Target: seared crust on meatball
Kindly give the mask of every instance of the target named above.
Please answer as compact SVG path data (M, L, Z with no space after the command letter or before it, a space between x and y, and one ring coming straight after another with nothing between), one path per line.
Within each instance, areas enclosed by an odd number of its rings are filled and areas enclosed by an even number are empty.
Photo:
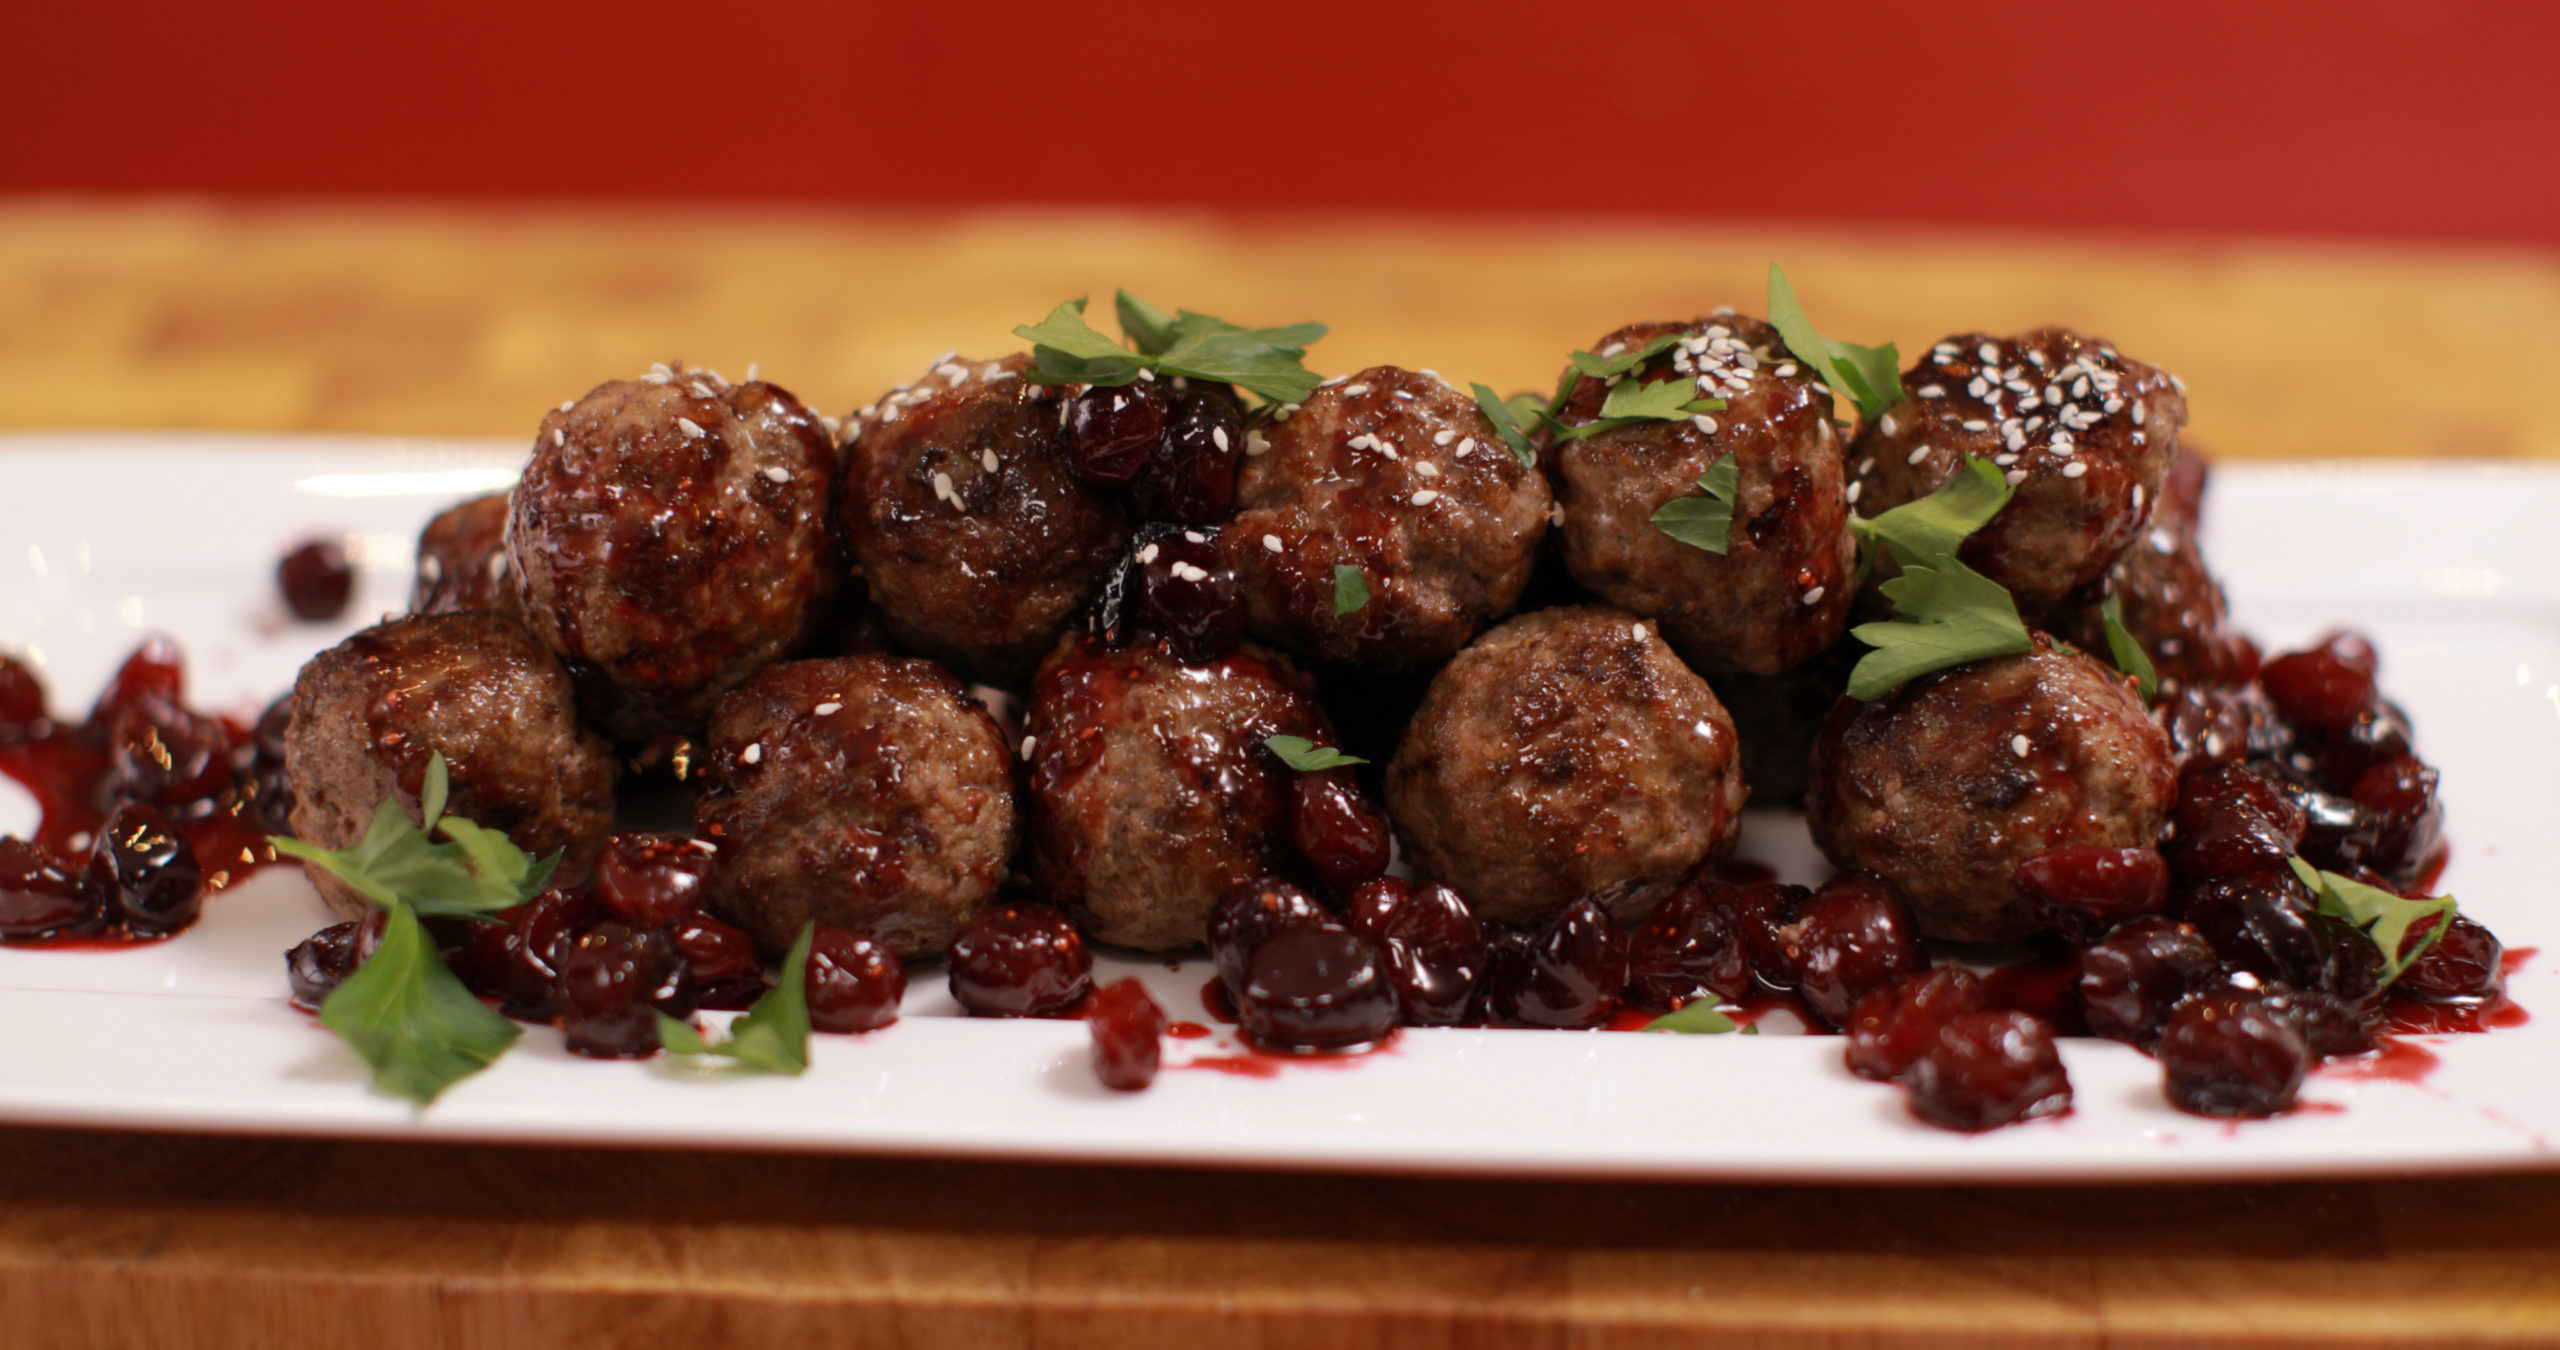
M296 838L326 848L346 848L362 838L381 800L395 800L414 821L430 760L442 753L450 776L447 812L503 833L536 858L563 851L555 882L572 887L585 881L612 825L615 767L609 744L577 721L574 688L558 660L512 619L484 610L396 619L356 634L306 663L296 680L284 762L296 796L290 822ZM333 908L351 918L372 914L370 903L316 865L305 865L311 881Z
M928 660L879 655L772 665L723 699L712 720L695 827L720 850L706 902L713 912L747 931L768 954L781 954L811 920L865 932L905 957L941 951L994 896L1007 871L1019 830L1010 748L995 721L952 675Z
M1871 516L1928 495L1952 477L1968 454L2003 468L2016 493L1999 514L1965 541L1962 560L2009 590L2029 623L2051 622L2074 593L2100 579L2138 535L2174 457L2188 408L2175 378L2118 354L2109 343L2046 327L2007 340L1973 332L1942 340L1902 378L1909 395L1861 431L1851 453L1861 512Z
M526 625L571 666L588 716L610 734L628 739L696 731L725 692L797 647L824 613L840 567L829 519L835 458L819 420L785 390L762 381L730 386L715 373L661 366L640 380L610 382L544 419L531 461L513 494L508 546Z
M1601 356L1631 351L1669 333L1685 339L1635 379L1696 381L1699 398L1722 398L1727 408L1674 422L1644 420L1556 446L1565 559L1577 580L1611 604L1660 621L1664 634L1693 668L1709 674L1771 674L1799 664L1839 640L1854 599L1854 557L1842 445L1831 421L1834 403L1809 366L1796 362L1773 327L1756 319L1724 313L1687 324L1643 323L1616 330L1595 348ZM1651 522L1666 502L1703 495L1698 481L1717 460L1732 455L1740 479L1726 553L1720 555L1673 538ZM1563 409L1563 420L1578 425L1597 419L1607 389L1586 378Z
M2018 864L2038 854L2066 846L2153 847L2175 799L2176 777L2169 740L2149 717L2127 678L2039 635L2033 653L1982 661L1923 676L1876 700L1841 699L1816 744L1807 810L1813 837L1833 864L1879 873L1909 901L1922 934L1948 940L2001 942L2037 929L2011 879Z
M509 564L505 546L505 532L509 511L509 494L498 493L462 502L434 516L421 532L410 609L416 615L438 614L470 609L491 609L514 616L519 614L513 586L508 583Z
M853 561L893 637L974 680L1017 689L1099 588L1130 537L1129 524L1114 498L1075 479L1062 436L1063 391L1022 379L1030 361L1020 353L993 364L946 358L922 382L889 395L845 422L846 469L838 507Z
M2109 571L2107 591L2119 600L2123 625L2152 661L2164 698L2187 686L2223 686L2240 680L2248 665L2236 633L2229 625L2226 599L2201 552L2199 511L2205 482L2205 462L2191 451L2183 451L2164 482L2146 530ZM2090 604L2074 614L2063 631L2069 639L2092 653L2109 650L2101 607Z
M1532 924L1594 893L1623 918L1641 913L1699 862L1731 846L1745 799L1734 726L1706 682L1685 666L1649 623L1623 611L1594 606L1544 610L1497 626L1459 654L1437 676L1386 774L1386 803L1411 858L1423 875L1455 887L1482 918Z
M1326 385L1249 433L1236 498L1237 513L1221 538L1221 552L1238 577L1252 634L1319 662L1401 671L1435 666L1520 599L1549 523L1550 493L1544 477L1509 453L1471 397L1433 375L1380 365ZM1338 565L1361 569L1368 603L1350 614L1334 614Z
M1333 745L1332 729L1286 659L1250 644L1202 665L1177 662L1159 641L1143 641L1115 650L1079 631L1063 640L1034 679L1024 726L1032 810L1029 868L1045 897L1069 910L1095 940L1146 950L1172 950L1203 942L1209 910L1229 886L1289 869L1291 772L1262 742L1278 734Z

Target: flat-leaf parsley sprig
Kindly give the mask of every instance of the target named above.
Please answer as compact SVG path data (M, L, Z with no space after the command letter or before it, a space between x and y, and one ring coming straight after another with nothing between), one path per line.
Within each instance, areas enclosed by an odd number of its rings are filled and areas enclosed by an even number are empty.
M2336 873L2318 869L2298 857L2289 857L2289 866L2315 898L2318 912L2342 920L2375 944L2381 959L2385 986L2396 981L2426 950L2442 938L2459 906L2452 895L2410 899ZM2402 951L2414 926L2431 916L2436 920L2406 952Z
M806 967L814 940L815 920L805 923L785 959L778 985L757 999L742 1015L732 1021L725 1039L713 1043L691 1024L659 1012L655 1014L663 1047L675 1055L726 1058L745 1070L796 1076L807 1070L811 1024L805 994Z
M1858 625L1851 634L1873 649L1853 668L1847 692L1860 700L1872 700L1921 675L1983 658L2029 652L2034 644L2009 592L1956 558L1960 544L2005 507L2013 491L2000 470L1980 457L1966 456L1962 469L1932 494L1869 519L1852 516L1852 526L1867 543L1892 555L1901 573L1879 587L1896 611L1895 619Z
M1324 324L1308 322L1273 328L1247 328L1186 309L1170 315L1122 289L1114 306L1128 346L1097 331L1085 320L1086 299L1062 302L1039 324L1016 327L1014 333L1033 342L1032 383L1120 387L1148 375L1180 376L1233 384L1273 403L1295 403L1307 397L1321 381L1302 364L1306 348L1329 332Z
M1900 360L1894 343L1869 347L1825 338L1814 329L1782 268L1773 262L1768 270L1768 317L1792 353L1813 367L1828 387L1851 398L1865 419L1873 420L1885 408L1907 397L1900 379Z

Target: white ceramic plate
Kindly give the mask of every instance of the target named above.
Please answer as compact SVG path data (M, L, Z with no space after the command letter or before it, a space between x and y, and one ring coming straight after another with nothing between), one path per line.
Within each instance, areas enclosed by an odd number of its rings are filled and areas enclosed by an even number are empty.
M2424 755L2441 766L2455 856L2446 884L2513 947L2544 947L2510 983L2535 1020L2517 1029L2429 1041L2442 1064L2416 1084L2324 1072L2303 1095L2321 1108L2237 1127L2181 1115L2163 1103L2154 1064L2124 1046L2088 1040L2064 1045L2078 1105L2068 1117L1968 1138L1913 1124L1895 1092L1848 1076L1835 1039L1409 1030L1385 1053L1258 1078L1174 1067L1139 1095L1097 1087L1081 1023L968 1021L927 972L897 1026L862 1038L819 1037L807 1077L711 1080L669 1065L580 1061L546 1028L424 1112L369 1091L360 1062L285 1001L281 953L328 918L298 874L277 869L213 900L201 924L173 942L113 952L0 949L0 1120L197 1131L812 1150L1261 1167L1843 1180L2152 1179L2550 1166L2560 1127L2560 837L2560 573L2543 533L2560 511L2560 471L2502 466L2236 466L2219 472L2208 507L2209 549L2247 626L2275 649L2344 623L2378 640L2387 689L2411 709ZM145 631L171 632L189 651L195 702L250 711L287 687L303 658L345 632L285 622L271 580L281 549L312 531L353 531L363 572L351 617L402 607L416 529L436 508L509 481L521 447L340 438L15 435L0 444L0 646L38 657L59 709L80 710ZM1807 881L1819 865L1791 815L1753 819L1744 849ZM1197 1018L1205 961L1137 969L1175 1016ZM0 788L0 830L25 831L32 805ZM1232 1051L1215 1040L1169 1041L1170 1063Z

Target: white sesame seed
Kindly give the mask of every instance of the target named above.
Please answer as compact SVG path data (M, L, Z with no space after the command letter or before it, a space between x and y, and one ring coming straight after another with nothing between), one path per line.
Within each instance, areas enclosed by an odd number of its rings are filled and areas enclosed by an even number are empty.
M1472 437L1468 437L1461 440L1455 449L1454 453L1456 457L1461 459L1469 457L1477 446L1477 441Z
M1935 399L1944 397L1946 392L1943 386L1938 384L1931 384L1922 387L1917 391L1922 398Z
M2124 400L2119 397L2109 397L2101 404L2101 410L2103 414L2111 415L2121 410L2124 405Z
M990 365L981 376L982 382L992 384L1017 379L1016 373Z
M699 380L688 383L688 392L698 398L709 399L716 396L710 387Z
M1212 427L1212 440L1217 449L1222 452L1227 451L1230 447L1230 441L1224 426Z
M1691 421L1696 430L1702 434L1712 436L1718 431L1718 425L1714 418L1706 414L1692 414Z
M2187 386L2181 377L2173 373L2168 376L2173 386L2183 395L2187 392Z
M2146 420L2146 405L2140 401L2135 401L2132 406L2131 419L2137 427L2142 426Z
M1793 362L1787 362L1776 368L1775 374L1782 378L1795 376L1800 368Z
M1186 562L1175 561L1169 569L1172 576L1179 580L1195 582L1206 580L1210 573L1205 569Z
M1026 735L1021 742L1020 753L1022 758L1027 759L1031 757L1037 745L1037 736Z
M1641 623L1632 624L1630 629L1631 635L1635 641L1642 642L1646 640L1649 634L1645 625Z
M2027 475L2026 469L2014 468L2007 471L2005 476L2008 483L2013 486L2021 484Z
M1142 548L1137 555L1137 560L1142 564L1150 564L1159 556L1160 548L1158 544L1150 543Z
M553 434L554 443L556 447L565 447L565 429L555 428Z
M1857 467L1857 473L1864 475L1872 473L1875 466L1875 461L1873 457L1862 458Z
M1977 355L1984 364L1996 364L1998 360L1998 351L1996 345L1992 343L1986 342L1977 347Z
M1452 429L1444 429L1434 435L1433 440L1434 446L1449 446L1456 437L1457 433Z
M740 754L741 762L748 765L759 764L763 756L763 746L759 743L752 743Z
M1439 477L1440 471L1436 465L1429 462L1425 461L1415 463L1416 472L1425 477Z
M992 448L984 448L982 452L981 459L982 467L989 472L994 472L998 470L1000 462L997 455Z
M1342 391L1344 397L1354 397L1368 392L1369 386L1365 383L1356 383L1344 387Z
M492 555L487 566L487 572L492 582L501 579L506 575L510 559L506 553L500 552Z
M1257 430L1248 430L1245 435L1244 452L1247 457L1259 457L1267 453L1270 447L1268 440Z
M1969 395L1978 399L1986 396L1989 390L1989 385L1983 377L1977 376L1968 382L1966 387Z
M1275 534L1265 534L1261 540L1263 547L1269 552L1276 554L1284 552L1284 544L1280 537Z
M2133 489L2131 496L2132 504L2135 510L2139 511L2143 506L2145 498L2145 492L2143 487L2137 483Z
M2131 434L2131 438L2134 443L2138 445L2146 443L2145 432L2137 430Z
M2088 469L2087 462L2074 460L2063 467L2062 473L2065 478L2074 479L2084 476Z
M815 716L830 716L840 711L843 705L839 702L827 701L816 705L812 710Z
M1828 587L1817 585L1803 595L1801 601L1802 605L1809 607L1818 603L1826 593Z
M746 371L746 382L753 383L758 381L760 367L758 363L752 361Z
M1344 375L1337 375L1321 381L1319 387L1332 387L1342 384L1348 377Z
M441 561L437 556L430 554L421 559L419 567L419 575L428 584L433 585L441 579L443 571Z
M572 411L576 405L576 400L568 400L559 405L558 411L565 413Z
M2026 735L2022 733L2012 737L2010 747L2016 756L2022 758L2026 757L2031 753L2032 743Z
M1156 379L1154 372L1148 369L1142 368L1137 373L1137 378L1146 382L1153 383Z
M1416 506L1427 506L1441 495L1432 489L1421 489L1412 494L1410 499L1412 504Z
M787 468L776 466L763 469L763 476L772 482L779 484L787 483L792 481L792 474Z
M2017 462L2018 455L2014 453L2005 453L1995 456L1993 461L1995 465L2003 468L2013 465Z
M1961 423L1962 429L1968 432L1980 432L1988 430L1991 424L1987 421L1980 419L1969 419Z
M690 437L697 438L705 437L707 433L703 427L688 418L678 417L677 423Z
M1930 448L1924 445L1914 449L1907 458L1907 464L1917 466L1930 454Z
M1896 434L1897 428L1896 420L1892 414L1886 413L1880 421L1880 429L1883 434L1889 436Z
M950 500L953 496L953 481L948 473L938 471L933 475L932 482L937 499Z

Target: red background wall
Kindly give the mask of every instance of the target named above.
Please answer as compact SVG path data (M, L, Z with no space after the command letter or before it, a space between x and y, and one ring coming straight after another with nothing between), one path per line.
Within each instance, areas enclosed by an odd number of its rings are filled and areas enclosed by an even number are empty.
M6 25L12 50L0 94L0 190L785 201L907 205L1035 203L1550 211L2040 226L2156 227L2560 242L2560 4L2345 0L2317 5L2174 0L2148 5L1993 0L1801 5L1238 5L1140 0L880 6L763 0L723 7L662 0L459 0L430 6L287 0L238 6L127 0L28 0Z

